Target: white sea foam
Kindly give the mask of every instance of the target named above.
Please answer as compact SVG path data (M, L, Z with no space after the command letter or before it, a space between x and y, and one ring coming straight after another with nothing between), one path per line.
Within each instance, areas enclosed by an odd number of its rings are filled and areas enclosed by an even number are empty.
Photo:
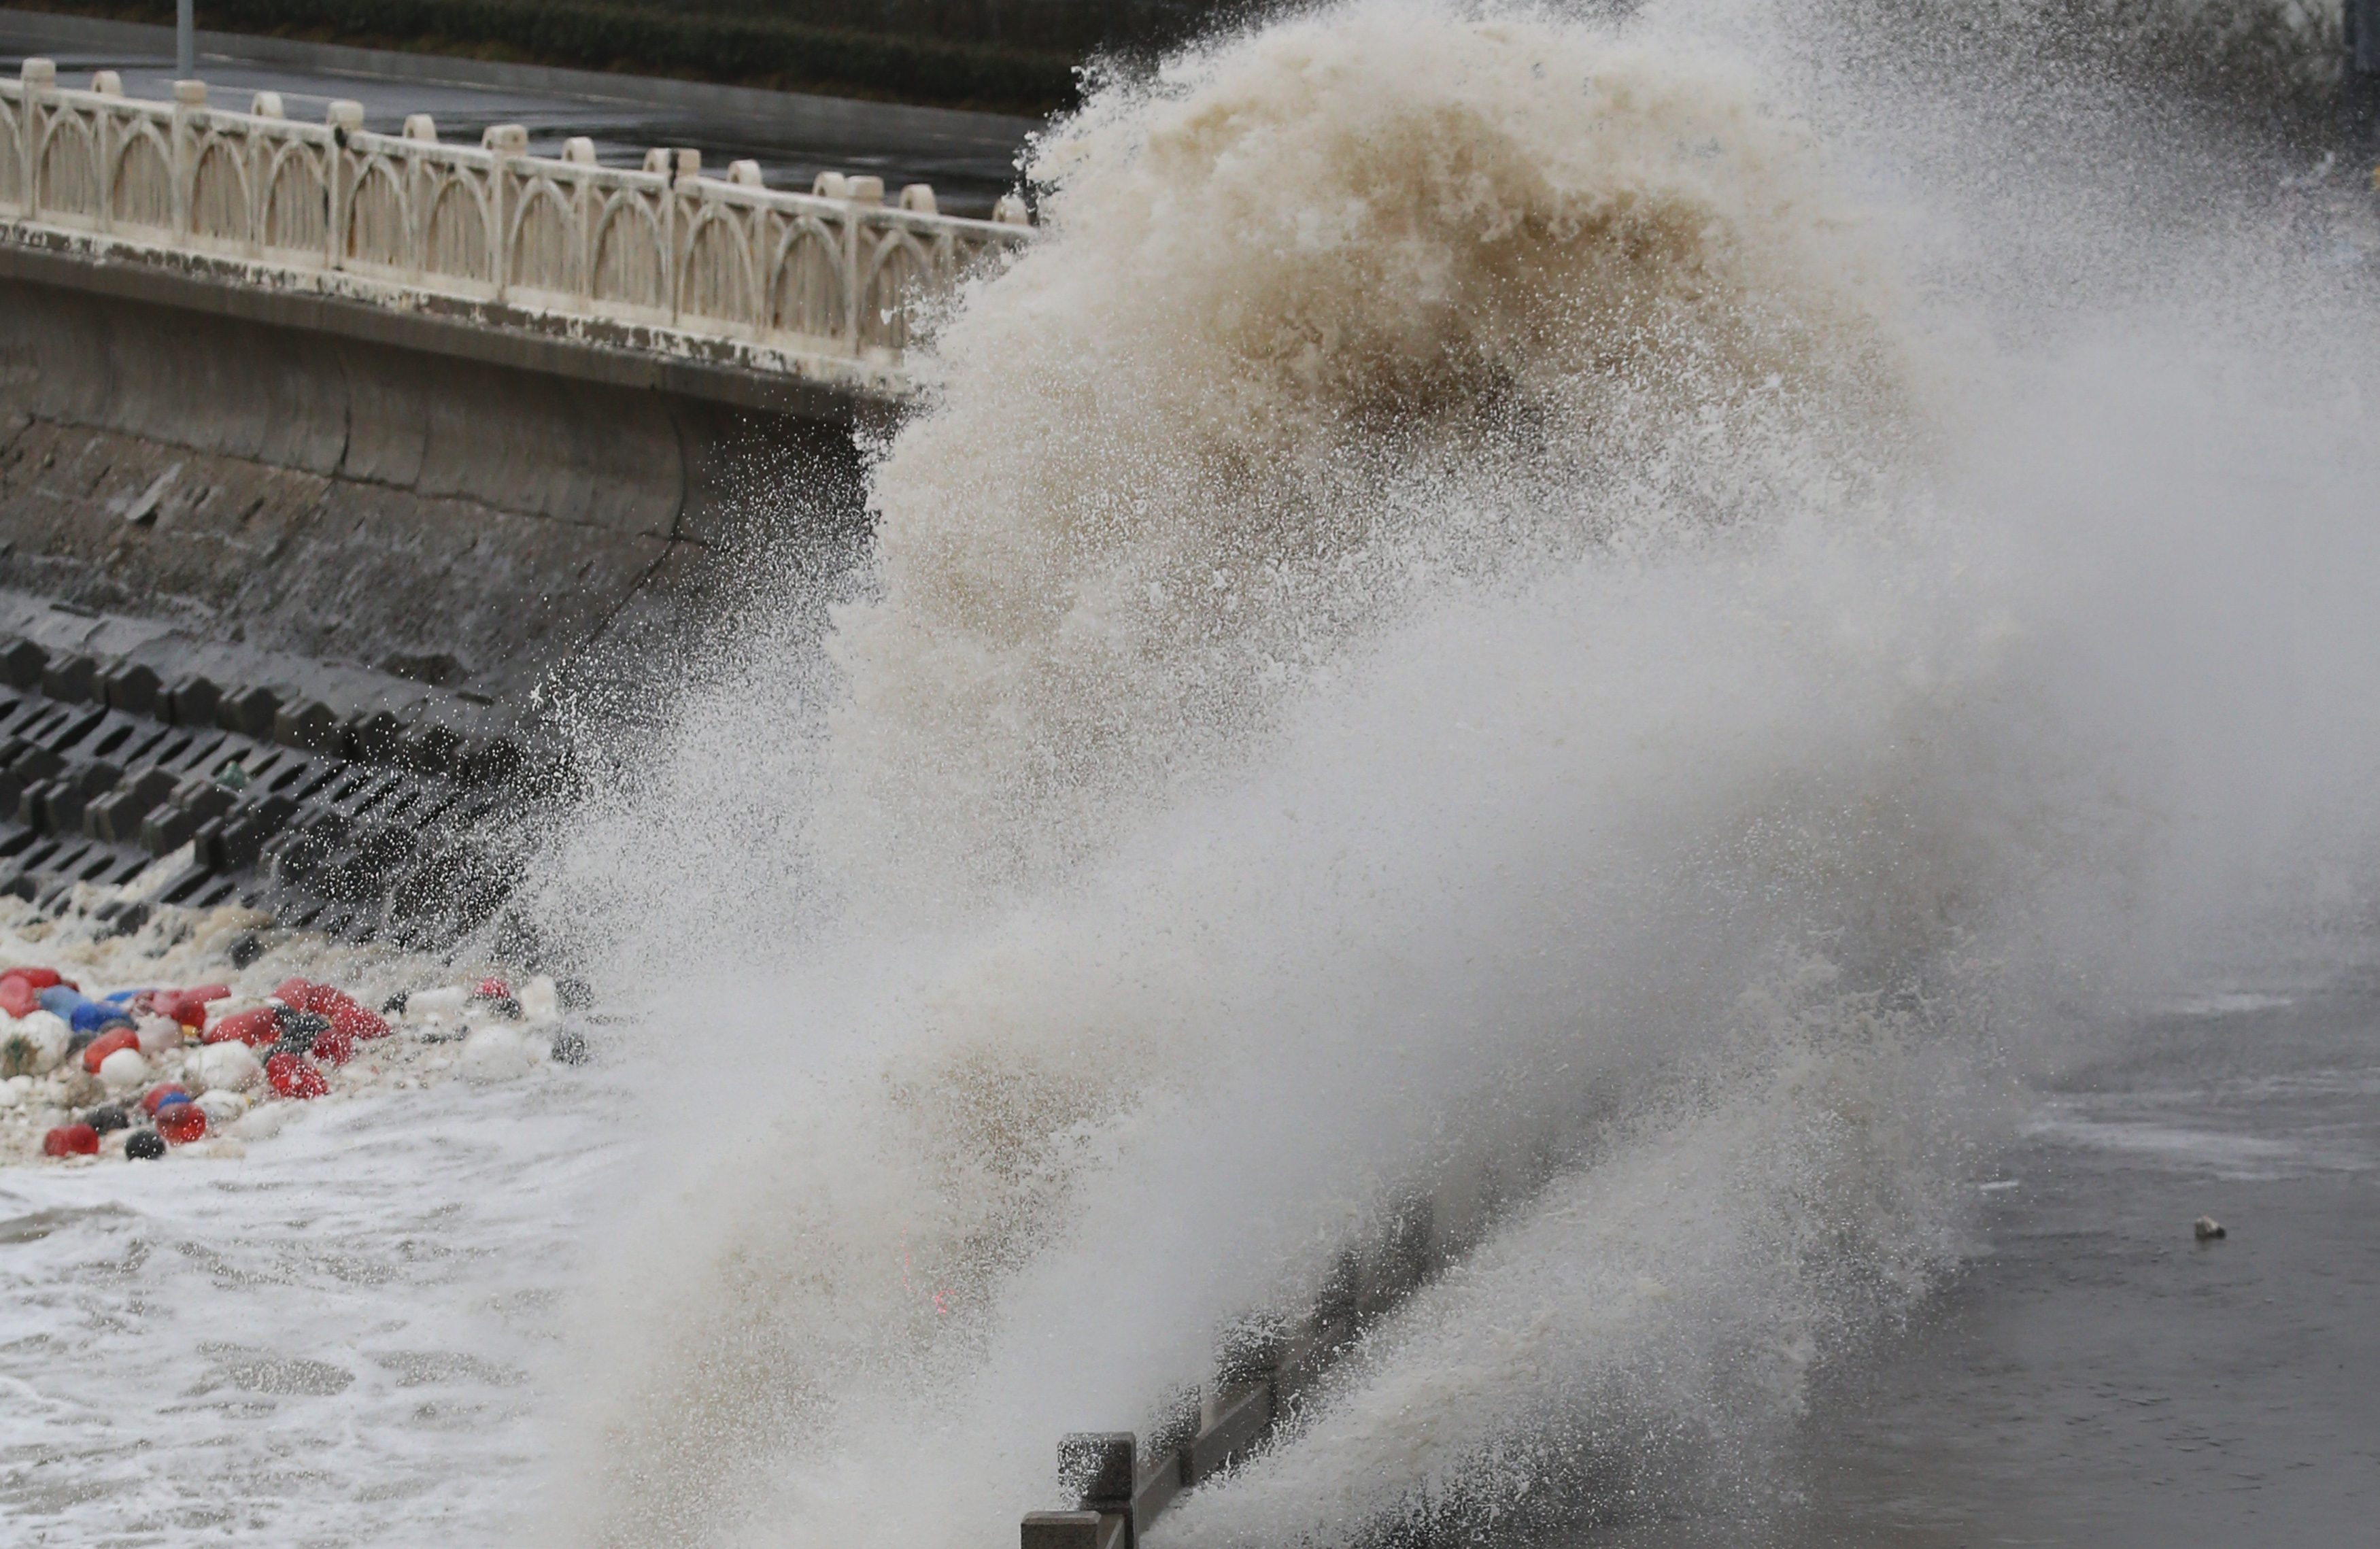
M14 1168L0 1174L0 1301L6 1309L0 1370L0 1506L12 1542L407 1543L433 1533L469 1543L500 1542L552 1434L540 1414L566 1291L618 1153L606 1145L601 1102L575 1077L484 1096L466 1087L321 1104L242 1158L174 1156L161 1162Z

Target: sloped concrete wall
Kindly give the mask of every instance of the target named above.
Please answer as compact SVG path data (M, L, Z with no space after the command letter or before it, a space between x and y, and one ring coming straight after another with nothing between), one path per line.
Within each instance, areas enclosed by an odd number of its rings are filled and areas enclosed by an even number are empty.
M9 587L90 608L161 619L193 635L375 666L402 658L454 657L459 685L510 698L600 642L631 656L701 611L755 538L845 553L858 520L858 461L847 429L658 392L582 381L26 282L0 280L0 568Z

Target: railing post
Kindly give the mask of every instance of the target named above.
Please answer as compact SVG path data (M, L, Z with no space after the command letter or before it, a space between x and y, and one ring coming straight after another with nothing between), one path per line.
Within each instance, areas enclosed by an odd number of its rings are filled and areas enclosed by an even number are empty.
M205 82L189 79L174 81L173 167L176 231L187 243L195 239L195 175L197 168L197 142L204 127L207 90Z
M866 334L863 326L869 312L865 284L871 274L876 243L869 229L864 224L864 212L881 206L883 184L880 178L871 175L856 175L844 179L843 196L847 202L851 232L848 293L850 296L851 339L855 357L865 354Z
M749 336L756 344L765 339L772 303L773 281L770 261L774 244L768 208L756 202L746 211L739 224L744 236L746 267L748 285L747 296L750 306Z
M595 218L600 202L593 181L583 170L573 175L571 202L575 252L576 297L584 311L592 311ZM589 168L599 164L591 138L573 137L565 141L564 162L577 168Z
M90 115L88 135L84 138L92 163L90 175L96 191L95 205L87 214L95 230L103 234L111 231L112 191L107 175L109 160L108 139L112 126L107 115L95 109Z
M18 142L23 185L23 206L29 220L39 217L42 206L42 190L40 182L42 115L38 99L55 88L55 62L42 57L28 57L20 64L20 128Z
M405 118L396 152L403 160L398 184L403 192L407 225L404 236L406 247L400 255L412 260L404 266L418 284L426 269L429 224L443 191L438 186L438 174L424 152L416 147L439 143L433 117L426 114L414 114Z
M363 120L362 103L352 100L334 100L326 109L326 121L332 133L324 162L326 224L326 266L333 271L344 269L346 224L353 181L349 175L349 136L360 130Z
M443 195L441 171L418 151L409 141L395 147L375 147L375 154L383 159L395 156L401 170L395 182L402 192L402 222L398 236L397 265L413 283L419 284L427 269L428 233L432 214ZM364 182L359 167L354 177L353 187L359 191Z
M1204 1393L1184 1391L1150 1442L1145 1467L1135 1436L1128 1433L1070 1434L1059 1444L1061 1487L1076 1501L1074 1512L1028 1514L1024 1528L1025 1549L1057 1549L1091 1531L1081 1519L1096 1516L1101 1549L1135 1549L1138 1541L1184 1490L1226 1470L1258 1449L1271 1434L1280 1412L1284 1338L1271 1328L1252 1326L1233 1331L1218 1351L1218 1380Z
M1103 1519L1099 1513L1085 1511L1037 1511L1024 1514L1020 1531L1020 1549L1101 1549Z
M492 126L483 134L483 146L491 154L491 181L486 218L492 224L486 248L494 269L495 299L501 303L505 296L512 270L510 246L512 200L508 180L517 175L512 160L527 153L528 131L524 126L515 124Z
M1058 1449L1061 1490L1076 1500L1075 1510L1027 1514L1021 1526L1020 1549L1134 1549L1133 1508L1137 1444L1134 1433L1079 1433L1063 1437Z
M764 338L770 305L772 276L765 272L771 244L767 206L755 202L735 218L741 240L743 267L747 286L746 296L751 309L747 320L750 336L756 343ZM730 164L728 181L733 186L760 188L766 186L757 161L738 160Z
M248 236L247 250L250 256L261 256L270 212L275 151L274 141L268 132L250 125L245 139L246 159L249 174L246 183ZM285 117L284 104L278 91L262 91L253 93L249 111L250 118L278 121Z
M701 195L699 180L700 151L682 148L671 152L667 198L668 223L665 226L665 278L670 320L674 325L680 321L686 255L681 253L675 225L682 200L698 201ZM686 211L689 237L698 212Z
M844 336L855 358L861 355L862 342L860 321L863 301L860 281L860 226L857 208L846 200L843 210Z

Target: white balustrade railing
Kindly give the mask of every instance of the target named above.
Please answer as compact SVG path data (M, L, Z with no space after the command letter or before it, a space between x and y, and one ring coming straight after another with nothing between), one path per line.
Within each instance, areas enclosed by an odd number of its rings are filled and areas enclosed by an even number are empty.
M638 170L598 165L589 140L571 139L560 160L529 156L519 126L492 127L479 147L440 143L429 117L416 115L395 137L363 130L360 104L335 101L321 126L285 120L276 93L259 93L245 114L209 107L203 82L176 81L171 103L125 98L113 72L100 72L89 90L60 89L49 60L27 59L18 81L0 79L0 223L250 266L250 272L351 276L348 292L411 307L423 295L492 304L560 321L590 319L797 357L826 357L894 369L924 309L969 271L1030 238L1022 203L1009 198L990 222L938 214L930 188L915 184L888 207L880 179L822 175L809 194L766 188L754 163L735 163L725 179L702 175L698 152L653 151Z

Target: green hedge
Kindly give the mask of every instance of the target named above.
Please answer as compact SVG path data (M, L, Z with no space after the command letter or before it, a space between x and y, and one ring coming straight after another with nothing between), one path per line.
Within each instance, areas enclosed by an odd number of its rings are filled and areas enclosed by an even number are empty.
M1075 86L1071 54L922 35L820 26L753 11L727 12L565 0L200 0L200 23L206 29L472 54L492 54L540 64L836 92L929 103L1041 114L1072 102ZM173 24L171 0L33 1L35 8Z

